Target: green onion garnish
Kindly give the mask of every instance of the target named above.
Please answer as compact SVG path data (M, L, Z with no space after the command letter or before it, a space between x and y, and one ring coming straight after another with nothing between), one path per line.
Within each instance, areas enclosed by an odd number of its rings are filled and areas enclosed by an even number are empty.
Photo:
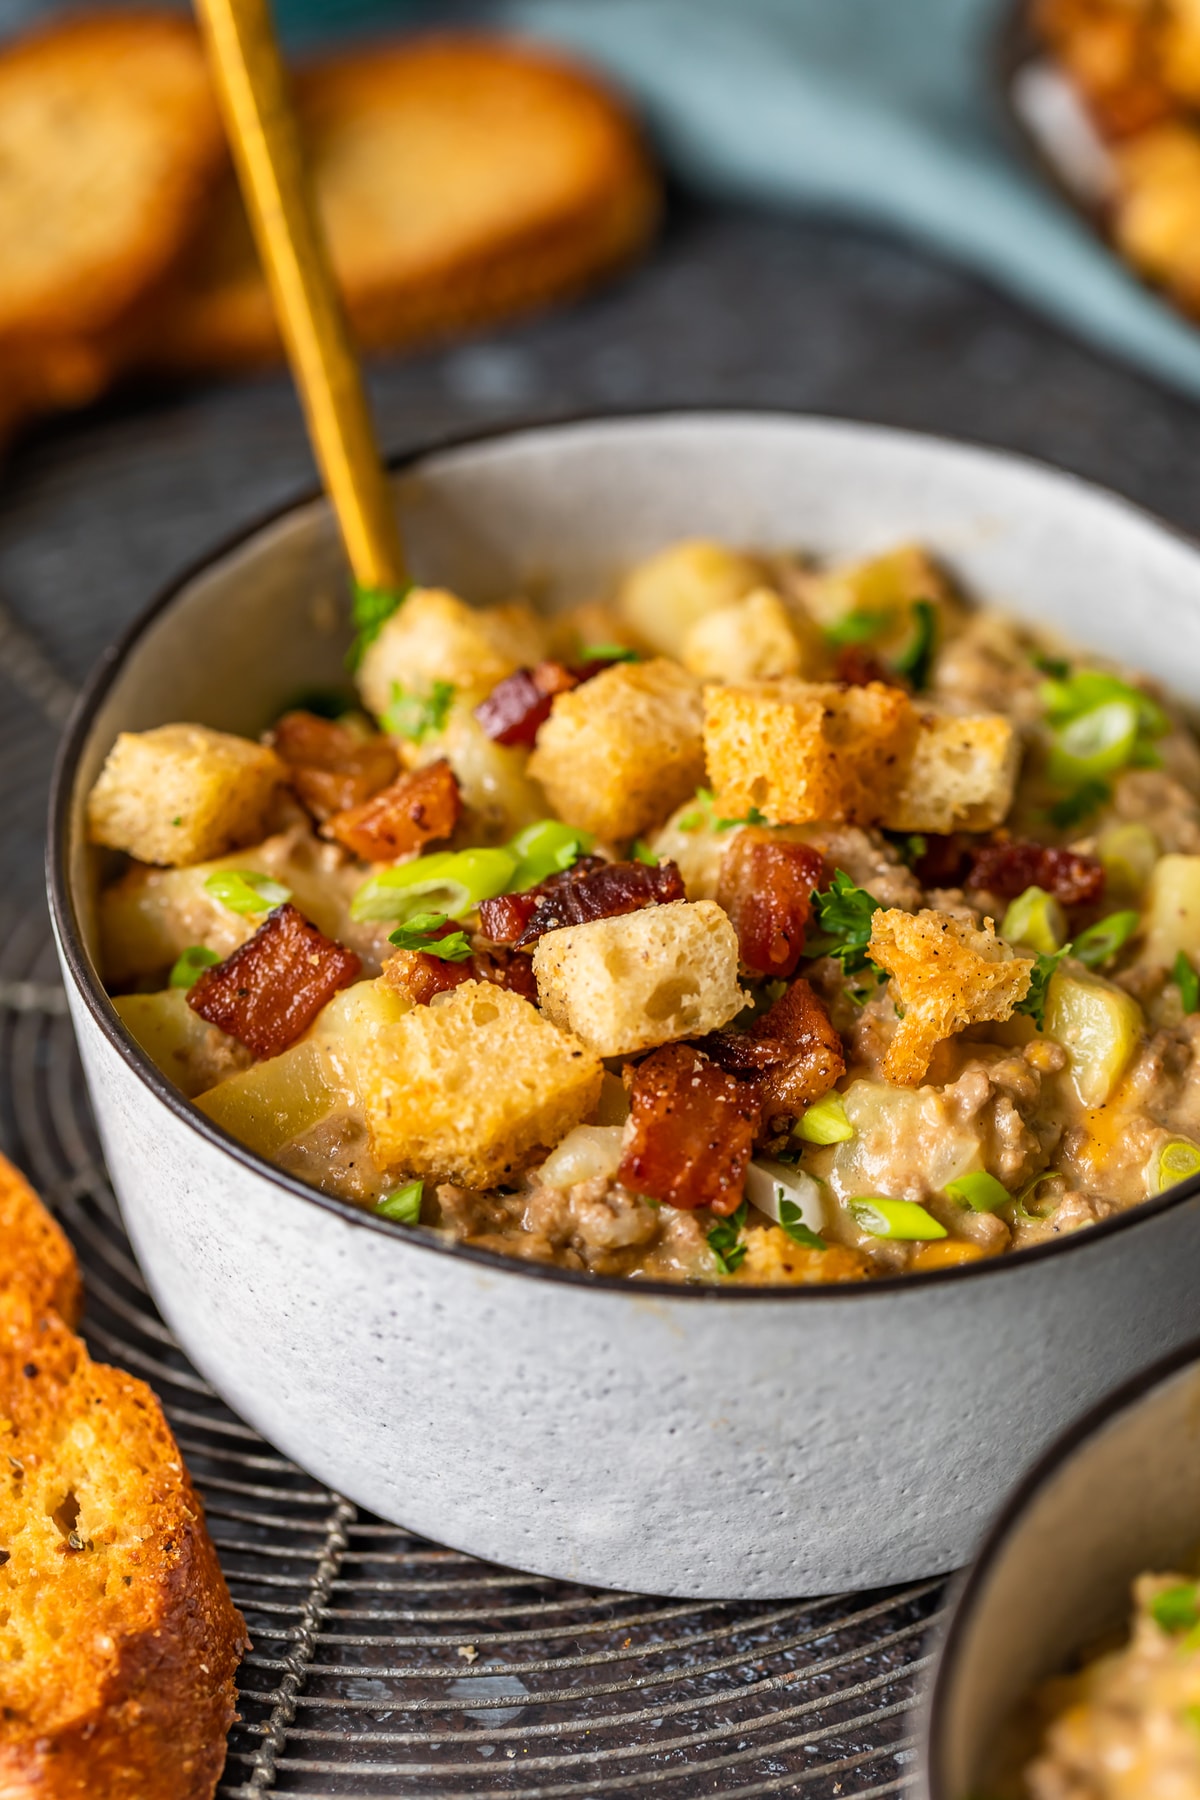
M1112 700L1072 719L1055 732L1047 766L1048 778L1056 784L1066 786L1105 776L1128 766L1137 740L1139 725L1137 709L1125 700Z
M375 1211L379 1214L400 1223L414 1225L419 1223L423 1189L423 1181L417 1179L394 1191L377 1202Z
M1179 989L1184 1013L1190 1014L1200 1010L1200 977L1184 951L1179 950L1172 968L1172 977Z
M975 1212L993 1212L1008 1202L1011 1196L1000 1181L987 1172L981 1171L967 1174L947 1183L943 1191L951 1198L961 1202Z
M949 1234L919 1203L876 1196L860 1196L849 1201L849 1208L859 1227L870 1235L881 1238L910 1241L932 1241L946 1238Z
M868 893L857 886L845 872L839 869L835 873L829 888L813 895L821 931L810 935L806 945L806 956L831 955L841 963L844 975L859 973L870 965L866 950L870 940L872 916L882 905Z
M780 1185L776 1190L779 1209L779 1223L789 1238L801 1247L821 1251L828 1249L826 1241L805 1223L800 1209L794 1202L783 1198L783 1190Z
M1049 1181L1060 1178L1060 1172L1054 1169L1046 1169L1030 1179L1015 1197L1014 1204L1016 1216L1026 1222L1040 1222L1057 1210L1058 1200L1054 1201L1046 1212L1039 1212L1031 1208L1041 1187Z
M747 1255L747 1246L739 1241L747 1217L747 1203L743 1200L735 1212L727 1218L721 1220L708 1231L706 1240L717 1264L718 1274L732 1275Z
M889 610L853 609L825 629L823 634L827 643L833 648L841 648L866 642L880 635L892 622L894 615Z
M938 614L934 603L926 599L919 599L912 604L913 636L911 641L893 663L895 671L909 680L915 690L922 691L927 685L938 633Z
M570 868L580 857L593 849L595 840L591 834L557 820L547 819L532 823L511 839L505 850L516 859L516 867L510 885L512 891L521 891L538 885L552 875Z
M1049 723L1056 727L1067 724L1105 704L1117 702L1131 706L1136 714L1139 729L1151 737L1162 736L1169 728L1169 722L1161 707L1140 689L1111 673L1097 670L1081 669L1075 673L1040 684L1039 695Z
M346 659L347 667L352 671L358 668L367 649L377 638L384 625L397 610L412 588L411 583L400 589L370 587L355 581L352 592L352 618L356 634Z
M288 901L292 897L290 889L267 875L253 871L220 870L207 877L204 883L205 891L229 910L240 915L251 915L265 912Z
M1173 1139L1163 1147L1158 1158L1158 1189L1160 1193L1175 1185L1200 1173L1200 1148L1186 1139Z
M1192 1629L1200 1622L1200 1607L1198 1603L1198 1583L1182 1583L1165 1589L1154 1598L1149 1609L1154 1620L1164 1631L1173 1634Z
M417 743L444 728L455 693L454 685L444 680L433 681L429 694L424 696L406 689L398 682L392 682L391 700L381 717L380 723L389 735Z
M1048 808L1047 817L1052 824L1061 829L1069 829L1079 824L1111 798L1111 789L1107 783L1099 780L1088 780Z
M640 660L639 652L629 647L613 642L585 645L580 652L580 661L586 663L596 661L621 662L634 662Z
M631 854L633 859L647 866L654 867L659 866L660 859L643 839L638 838L633 844Z
M793 1127L793 1135L809 1143L825 1146L853 1139L856 1130L847 1117L842 1094L834 1090L809 1106Z
M204 969L215 965L222 960L218 954L202 945L194 945L184 949L169 972L168 985L172 988L190 989Z
M1141 921L1138 911L1128 910L1112 914L1088 928L1073 941L1072 955L1091 969L1101 968L1111 961L1137 930Z
M1035 885L1027 888L1008 905L999 934L1011 943L1041 954L1052 954L1063 946L1067 936L1067 921L1060 903L1044 889Z
M472 954L471 945L462 930L441 937L435 934L449 922L445 914L434 912L416 914L390 934L389 942L405 950L427 954L441 960L457 962L466 960Z
M368 879L356 892L350 911L354 921L379 920L406 922L419 913L437 911L451 918L460 918L477 908L481 901L505 892L517 869L517 859L510 851L498 848L434 853L383 870Z

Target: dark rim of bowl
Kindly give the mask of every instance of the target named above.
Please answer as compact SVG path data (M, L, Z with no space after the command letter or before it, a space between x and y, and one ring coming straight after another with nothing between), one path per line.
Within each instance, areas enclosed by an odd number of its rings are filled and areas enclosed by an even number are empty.
M960 1579L937 1652L935 1668L924 1709L925 1766L929 1800L965 1800L949 1788L944 1771L945 1718L964 1640L971 1629L977 1604L1012 1535L1035 1500L1067 1464L1090 1441L1123 1414L1191 1366L1200 1363L1200 1338L1196 1338L1113 1390L1068 1427L1048 1447L1007 1496L991 1522L972 1561Z
M1063 1253L1083 1254L1200 1193L1200 1176L1061 1239L956 1267L843 1283L746 1287L596 1275L445 1240L428 1230L404 1226L313 1187L271 1164L212 1122L161 1073L122 1025L84 950L68 874L71 803L78 763L98 708L142 635L191 583L265 531L323 498L320 487L311 487L228 536L170 580L101 657L81 690L63 733L51 780L47 842L47 880L51 914L67 966L94 1020L110 1044L162 1104L206 1140L261 1177L350 1223L402 1240L410 1248L470 1261L514 1278L549 1280L633 1297L640 1294L702 1304L805 1303L863 1300L952 1282L994 1280ZM388 456L388 469L396 475L437 457L515 438L591 425L661 422L672 418L825 423L985 455L1023 466L1099 495L1200 555L1200 540L1108 487L1030 457L966 438L928 433L833 414L793 413L748 407L676 406L633 413L582 414L442 438L417 450Z

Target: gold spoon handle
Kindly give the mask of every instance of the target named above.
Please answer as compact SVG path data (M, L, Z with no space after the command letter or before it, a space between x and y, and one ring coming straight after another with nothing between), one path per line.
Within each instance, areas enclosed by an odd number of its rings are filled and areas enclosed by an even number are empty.
M310 439L356 581L368 588L400 588L406 580L399 531L374 432L357 357L352 344L305 169L299 136L267 0L195 0L240 182L305 413Z

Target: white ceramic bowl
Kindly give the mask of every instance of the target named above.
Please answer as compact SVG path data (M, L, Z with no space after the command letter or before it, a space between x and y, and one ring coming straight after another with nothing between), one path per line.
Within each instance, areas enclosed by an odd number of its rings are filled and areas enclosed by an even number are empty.
M98 668L67 734L55 782L50 850L52 908L73 1017L108 1161L133 1242L158 1305L194 1362L237 1412L319 1479L385 1517L482 1557L560 1578L690 1597L791 1596L917 1577L961 1564L1005 1487L1071 1418L1194 1331L1200 1236L1196 1182L1067 1241L962 1270L846 1288L730 1292L591 1278L445 1245L327 1198L282 1175L216 1129L160 1077L120 1027L96 973L82 802L116 733L181 718L254 734L293 693L338 671L344 642L341 560L325 505L309 501L225 551L171 589ZM396 492L415 573L485 601L533 587L551 606L601 589L631 560L686 534L847 557L918 539L944 558L972 591L1143 667L1200 701L1200 556L1190 544L1108 493L1016 458L861 425L782 416L700 414L586 423L528 431L427 456L398 473Z
M961 1800L985 1790L988 1764L1001 1731L1038 1682L1069 1669L1077 1655L1113 1631L1126 1635L1131 1614L1131 1584L1139 1573L1192 1570L1200 1543L1200 1343L1194 1343L1110 1397L1055 1444L1003 1507L960 1588L941 1646L925 1708L924 1800Z

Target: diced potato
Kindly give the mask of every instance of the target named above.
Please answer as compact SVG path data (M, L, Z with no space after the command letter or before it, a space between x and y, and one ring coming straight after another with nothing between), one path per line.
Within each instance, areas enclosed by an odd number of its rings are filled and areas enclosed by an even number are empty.
M740 1011L747 998L738 985L738 942L730 919L716 903L679 901L544 933L533 957L540 1003L547 1016L603 1057L623 1055L721 1028Z
M425 739L410 760L414 767L445 757L459 784L464 811L457 837L465 844L501 845L527 825L545 817L550 809L545 794L528 772L529 752L520 748L506 747L489 738L476 721L469 702L452 705L443 730Z
M1074 1086L1082 1103L1089 1108L1103 1106L1114 1092L1143 1036L1144 1022L1140 1007L1128 992L1075 964L1067 969L1060 968L1050 980L1044 1022L1045 1034L1067 1051Z
M559 817L607 842L629 839L656 827L703 780L704 760L701 727L703 709L699 686L682 668L662 657L645 662L618 664L555 700L549 719L541 726L528 772L540 783Z
M181 723L118 736L87 801L87 822L90 841L126 852L143 863L179 867L196 864L261 837L268 806L285 778L285 767L274 751L250 740L198 725Z
M1181 950L1192 960L1200 958L1200 855L1169 854L1159 858L1151 873L1144 902L1144 944L1142 958L1148 964L1170 966Z
M758 588L738 601L704 615L689 628L684 639L682 654L683 665L698 678L722 681L748 681L817 673L819 664L811 652L807 655L782 599L770 589Z
M547 640L544 623L522 602L476 609L443 589L418 588L409 594L366 650L357 680L367 709L380 718L392 703L397 685L409 693L428 696L435 682L447 682L466 697L477 700L518 667L535 664L545 656Z
M273 1159L288 1145L335 1112L347 1110L350 1103L339 1072L324 1043L308 1037L280 1054L233 1075L200 1097L197 1104L210 1119L259 1155Z
M1106 879L1106 895L1110 900L1127 902L1141 899L1159 856L1161 847L1155 833L1146 825L1137 822L1117 825L1103 832L1097 841L1095 853L1104 867Z
M355 983L338 994L324 1007L311 1027L307 1038L322 1045L346 1090L358 1094L363 1084L362 1071L379 1055L386 1055L400 1021L412 1007L408 998L382 978Z
M619 1126L580 1125L568 1133L547 1159L537 1174L539 1183L545 1186L565 1188L584 1181L597 1179L614 1180L622 1158L624 1130Z
M250 1063L250 1053L238 1042L198 1016L187 1003L186 990L177 987L157 993L117 996L112 1003L126 1028L159 1070L189 1097L196 1097Z
M725 546L705 540L689 540L672 545L636 565L627 575L618 594L618 608L625 622L659 654L680 658L688 629L704 616L736 601L764 581L762 564Z

